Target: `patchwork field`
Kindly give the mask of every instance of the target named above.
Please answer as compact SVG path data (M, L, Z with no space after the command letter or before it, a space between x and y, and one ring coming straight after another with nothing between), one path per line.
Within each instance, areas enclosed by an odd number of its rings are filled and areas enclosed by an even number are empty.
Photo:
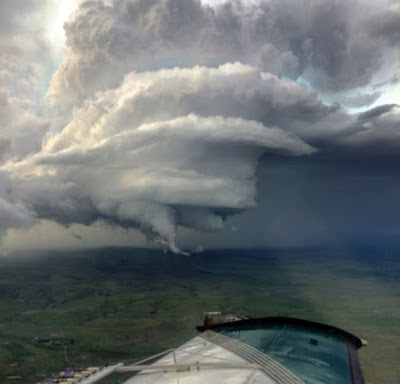
M368 249L360 250L318 250L314 249L278 250L227 250L209 251L187 257L168 254L153 250L116 248L94 250L13 254L0 259L0 382L8 382L7 375L20 375L23 383L37 383L51 373L72 365L81 366L133 360L179 345L196 334L195 326L200 324L203 311L226 310L257 317L278 315L298 317L328 323L347 330L369 341L369 346L359 351L363 372L367 383L400 383L400 259L398 250ZM111 382L123 381L123 377L116 377Z

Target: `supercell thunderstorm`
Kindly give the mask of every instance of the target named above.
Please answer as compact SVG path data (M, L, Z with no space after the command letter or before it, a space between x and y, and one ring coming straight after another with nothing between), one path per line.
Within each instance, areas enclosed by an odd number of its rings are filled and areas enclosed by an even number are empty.
M153 240L178 253L182 252L176 243L177 228L183 227L204 231L221 231L227 218L256 204L256 169L260 157L267 152L287 157L310 155L326 147L336 150L398 151L400 146L398 109L396 105L383 105L355 114L349 114L343 105L323 102L318 92L331 95L368 86L378 71L388 65L382 58L399 51L384 25L400 19L399 8L393 5L384 10L359 1L308 1L300 2L284 0L241 2L224 2L211 6L195 0L116 0L106 4L101 1L84 1L65 25L66 39L65 57L53 75L50 85L42 94L39 114L36 79L44 76L40 65L25 67L18 63L12 68L8 57L19 55L10 49L2 56L3 64L0 75L5 87L0 97L2 131L0 135L1 164L0 173L0 229L29 226L44 218L65 225L79 223L87 225L100 221L126 228L136 228ZM373 93L363 98L347 98L348 106L359 105L367 107L381 95L378 82ZM25 78L25 91L16 95L10 70ZM31 57L39 57L40 41L29 50ZM295 81L300 78L307 78L307 87ZM390 73L389 83L397 73ZM375 22L378 12L381 22Z

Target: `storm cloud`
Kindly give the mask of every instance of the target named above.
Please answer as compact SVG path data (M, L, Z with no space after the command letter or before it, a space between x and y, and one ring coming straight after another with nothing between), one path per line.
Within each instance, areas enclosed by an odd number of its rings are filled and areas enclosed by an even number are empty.
M398 68L392 61L399 55L395 22L399 10L394 1L384 1L384 12L378 4L354 0L317 1L313 0L239 1L203 2L196 0L116 0L107 2L90 0L82 3L65 24L66 45L64 58L50 79L48 74L55 62L44 35L39 31L24 48L18 39L27 33L23 26L20 32L6 23L2 28L1 78L5 85L0 94L0 125L1 176L4 186L0 190L0 228L26 227L41 219L48 219L64 225L79 223L89 225L99 220L125 228L137 228L149 238L176 252L181 252L176 242L177 228L184 227L199 231L223 230L226 219L257 204L257 169L259 158L305 156L311 159L318 153L331 157L398 155L400 148L399 109L396 103L378 103L385 93L381 84L398 85ZM31 2L23 8L28 15L41 7L42 2ZM6 2L15 14L23 4ZM364 108L352 115L345 107ZM8 33L17 36L11 43L5 40ZM326 100L327 95L341 103L331 103Z
M86 102L82 108L74 111L74 119L59 133L48 137L44 143L42 151L19 162L7 164L20 186L20 199L28 201L40 217L63 221L67 224L101 218L124 225L137 227L150 238L165 244L178 253L175 238L177 225L208 231L222 229L224 216L243 210L255 204L255 174L258 158L265 152L293 155L311 154L315 150L292 134L276 127L267 127L261 122L237 116L231 109L242 105L243 111L256 99L263 98L274 109L283 109L298 105L298 109L323 109L318 101L295 85L289 86L274 79L277 84L271 87L253 67L228 64L215 69L200 67L128 74L119 88L96 94L96 98ZM39 196L45 196L47 202L53 191L56 192L50 208ZM254 90L243 87L253 83ZM31 191L34 184L40 190Z

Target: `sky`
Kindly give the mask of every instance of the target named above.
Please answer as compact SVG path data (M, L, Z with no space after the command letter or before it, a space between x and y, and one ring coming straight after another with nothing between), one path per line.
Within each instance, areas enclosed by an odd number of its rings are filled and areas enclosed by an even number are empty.
M101 247L111 245L134 246L159 246L176 253L186 253L214 247L264 247L399 244L400 227L400 0L110 0L106 1L2 0L0 4L0 233L2 250L15 249Z

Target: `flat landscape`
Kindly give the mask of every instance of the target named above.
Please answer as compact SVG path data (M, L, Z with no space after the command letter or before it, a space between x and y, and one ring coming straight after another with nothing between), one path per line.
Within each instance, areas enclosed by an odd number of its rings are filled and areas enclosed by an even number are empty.
M225 310L256 317L276 315L298 317L327 323L345 329L368 341L369 346L358 351L366 383L400 383L400 263L399 249L365 249L215 250L189 256L178 256L154 250L127 248L107 248L77 251L12 253L0 259L0 382L8 382L8 375L20 375L23 383L36 383L68 366L86 366L122 361L129 362L179 345L196 334L195 326L201 324L204 311ZM125 378L119 377L111 379L117 383Z

